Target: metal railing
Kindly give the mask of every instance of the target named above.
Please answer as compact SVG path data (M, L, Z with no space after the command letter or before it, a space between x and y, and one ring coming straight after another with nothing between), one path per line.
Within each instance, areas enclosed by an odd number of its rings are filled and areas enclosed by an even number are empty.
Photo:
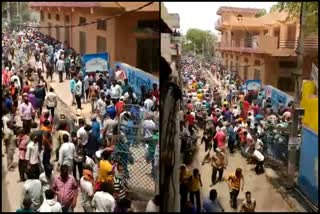
M305 39L304 40L304 50L308 51L317 50L318 50L318 38L307 38ZM298 45L298 40L288 40L280 39L279 43L279 48L283 48L296 49Z

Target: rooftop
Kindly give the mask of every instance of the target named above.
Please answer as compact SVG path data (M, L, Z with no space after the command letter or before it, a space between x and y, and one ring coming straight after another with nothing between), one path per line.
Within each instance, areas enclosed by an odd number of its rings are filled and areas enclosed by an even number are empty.
M94 8L122 8L126 10L127 11L135 9L146 4L148 2L30 2L28 6L32 8L47 7L64 7L85 8L89 7ZM152 2L154 3L146 7L139 11L159 11L159 3L157 2Z
M217 15L221 15L223 11L224 12L235 12L250 13L254 14L258 13L258 12L263 9L253 8L246 8L230 7L220 7L216 13Z

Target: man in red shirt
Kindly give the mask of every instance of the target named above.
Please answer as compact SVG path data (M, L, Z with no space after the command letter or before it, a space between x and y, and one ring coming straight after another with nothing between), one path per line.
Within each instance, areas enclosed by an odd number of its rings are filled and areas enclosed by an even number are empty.
M116 115L119 116L120 116L120 115L123 111L125 103L124 102L124 98L122 95L120 98L120 101L116 103L118 104L115 105L116 111Z
M153 83L153 87L152 94L156 99L157 104L159 104L160 94L158 87L156 83Z
M186 120L188 123L188 127L191 135L193 135L194 131L193 129L194 129L195 120L194 116L189 112L191 111L188 111L185 118L186 118Z
M216 134L214 137L215 140L216 138L217 142L217 147L221 149L224 147L225 143L226 136L223 130L220 129Z

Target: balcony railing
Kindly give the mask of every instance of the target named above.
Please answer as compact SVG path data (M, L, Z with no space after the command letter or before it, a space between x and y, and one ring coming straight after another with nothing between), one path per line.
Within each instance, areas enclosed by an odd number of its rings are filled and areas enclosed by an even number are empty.
M318 38L305 38L304 41L304 50L307 51L317 51L318 49ZM298 40L280 40L278 45L280 49L281 48L296 49L297 49L298 45Z

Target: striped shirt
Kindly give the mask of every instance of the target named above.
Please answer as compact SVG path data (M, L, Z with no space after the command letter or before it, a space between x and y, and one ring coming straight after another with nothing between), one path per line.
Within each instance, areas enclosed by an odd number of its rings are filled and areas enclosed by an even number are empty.
M119 199L122 199L126 197L126 192L125 192L123 179L116 176L115 175L113 180L114 182L114 188L115 192L119 194Z

